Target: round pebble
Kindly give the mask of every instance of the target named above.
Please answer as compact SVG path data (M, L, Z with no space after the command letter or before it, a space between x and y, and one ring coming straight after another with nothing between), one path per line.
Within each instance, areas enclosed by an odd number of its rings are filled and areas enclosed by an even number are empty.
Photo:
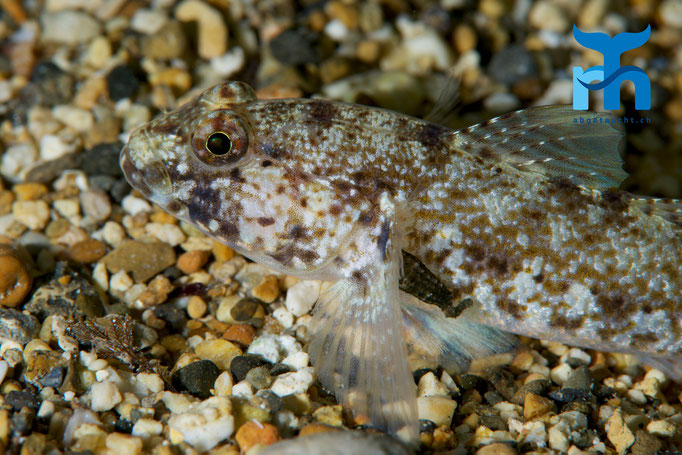
M210 256L210 251L194 250L192 251L187 251L179 256L176 265L183 273L188 274L194 273L198 271L207 263Z
M8 245L0 243L0 305L8 307L17 307L22 303L31 289L32 279L28 266L16 249Z
M81 263L92 263L97 261L106 254L106 245L101 241L92 239L88 239L76 243L69 248L69 256L73 261Z
M280 439L279 431L275 426L267 423L263 423L255 421L249 421L240 427L235 436L235 438L243 454L256 445L265 446L273 444Z

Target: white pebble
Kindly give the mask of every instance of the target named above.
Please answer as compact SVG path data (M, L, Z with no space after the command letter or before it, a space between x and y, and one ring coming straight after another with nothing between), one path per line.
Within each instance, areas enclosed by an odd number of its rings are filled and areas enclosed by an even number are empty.
M88 177L82 170L74 170L68 169L63 172L58 179L54 182L53 186L55 190L60 191L76 187L81 191L85 191L89 189Z
M419 397L417 400L418 418L431 421L438 425L445 425L450 426L454 412L457 407L457 403L453 400L445 397L432 396L430 397Z
M286 329L291 328L294 323L294 315L283 306L281 306L272 311L272 316Z
M447 387L439 381L435 375L431 372L428 372L421 377L418 384L418 397L431 396L441 396L446 397L449 395L449 391Z
M109 285L110 290L114 291L123 292L127 291L134 283L133 279L123 270L122 270L112 275L110 280Z
M252 385L245 380L239 382L232 387L232 395L238 397L247 398L252 398L254 395L254 389Z
M216 396L228 396L233 394L233 382L232 375L227 371L223 371L216 380L214 384L214 388Z
M309 312L313 307L319 296L320 288L320 281L303 280L293 285L287 292L285 303L286 308L295 316L300 316Z
M108 411L114 408L119 403L122 401L121 395L116 385L109 381L103 382L96 382L91 385L91 409L97 412L104 411Z
M113 221L109 221L104 224L102 232L103 239L106 243L113 247L118 247L125 238L126 237L125 230L121 225Z
M309 354L303 351L298 351L288 356L282 360L282 364L286 365L296 370L303 368L308 366L309 362Z
M53 206L56 211L65 218L72 219L80 214L80 205L77 199L72 198L68 199L58 199L53 202Z
M580 349L576 348L572 348L565 354L564 354L560 360L565 363L569 360L586 366L591 363L591 356L586 352Z
M7 372L9 368L9 364L5 361L4 360L0 360L0 385L2 384L6 376Z
M0 173L10 180L15 180L23 170L32 164L37 159L38 153L35 147L30 143L24 143L13 145L8 147L2 155L2 159L0 163Z
M30 229L39 230L45 228L50 218L50 209L46 202L41 200L35 201L18 201L12 204L12 213L15 219Z
M682 28L682 0L665 0L660 4L659 9L661 20L667 25L671 27L678 28Z
M261 355L265 359L272 363L280 362L283 358L301 350L301 346L293 336L285 335L263 334L252 342L248 349L248 353Z
M155 420L147 418L142 418L137 421L133 427L132 431L132 435L141 437L144 439L159 435L163 432L163 424Z
M649 423L646 428L649 433L658 436L666 437L670 437L674 436L676 428L673 423L665 420L654 420Z
M172 414L168 420L168 425L170 429L170 438L173 445L185 441L195 449L202 452L210 450L222 441L230 437L234 430L234 419L232 415L231 401L225 397L212 397L190 407L187 411L181 414Z
M242 48L238 46L236 46L226 53L224 55L212 58L210 61L211 68L219 75L228 78L242 69L245 63L245 54Z
M53 13L47 13L42 15L41 20L43 26L42 33L42 39L46 41L51 41L62 44L71 45L88 42L100 34L100 23L87 14L82 12L66 10Z
M314 378L310 367L306 367L295 372L279 375L271 387L272 392L281 397L284 396L306 392L313 382Z
M648 402L646 396L642 390L636 389L632 389L628 391L627 396L634 404L640 405L644 405Z
M146 232L160 241L167 243L172 246L176 246L185 241L186 237L184 233L179 226L173 224L152 222L147 224L145 227Z
M563 385L566 381L572 372L572 368L567 364L560 364L560 365L552 369L550 373L550 377L552 381L559 385Z
M221 13L206 3L198 0L185 0L176 7L175 12L176 18L183 22L198 22L198 55L206 60L223 55L227 51L228 31Z
M137 382L145 386L150 392L155 393L160 392L164 390L164 383L162 379L158 374L154 373L140 373L134 378Z
M41 419L49 419L54 413L56 409L54 402L49 400L44 400L41 404L39 409L37 413L37 417Z
M130 27L137 32L148 35L152 35L158 32L168 21L168 16L159 10L140 8L135 13L130 22Z
M53 116L61 122L77 132L86 132L92 129L94 122L94 116L90 111L70 105L58 105L53 108L52 111Z
M152 211L151 205L145 200L141 198L136 197L132 195L128 195L121 200L121 205L125 212L133 216L139 213Z
M103 221L107 219L111 213L111 204L107 195L101 191L93 190L81 192L79 196L80 201L83 212L87 219L95 223Z

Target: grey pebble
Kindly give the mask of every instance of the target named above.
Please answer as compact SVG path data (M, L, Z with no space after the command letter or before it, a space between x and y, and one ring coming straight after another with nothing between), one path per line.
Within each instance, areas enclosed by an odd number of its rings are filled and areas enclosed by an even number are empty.
M9 308L0 307L0 341L4 341L11 340L23 345L36 338L40 325L38 321L34 316Z

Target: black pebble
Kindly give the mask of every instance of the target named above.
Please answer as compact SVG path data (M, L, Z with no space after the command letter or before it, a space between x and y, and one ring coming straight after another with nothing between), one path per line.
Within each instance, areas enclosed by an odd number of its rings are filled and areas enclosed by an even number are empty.
M215 381L220 373L219 369L211 360L200 360L181 368L174 373L171 378L171 382L174 387L179 390L188 392L203 399L207 398L211 396L211 390L214 386Z
M135 74L131 68L125 65L119 65L110 71L106 78L107 85L109 94L109 98L113 101L118 101L127 98L132 98L137 92L139 88L139 82Z
M315 37L312 31L304 29L293 30L289 29L281 33L270 41L270 48L275 58L284 64L291 65L298 65L308 63L317 63L319 59L318 53L313 44Z
M261 356L250 354L246 354L244 355L235 357L230 364L230 370L236 381L239 382L245 379L247 372L254 368L268 363Z
M271 376L275 376L291 372L293 370L288 366L284 364L279 363L272 365L272 366L269 371L269 372Z
M20 391L13 391L9 392L5 398L4 404L12 407L14 411L18 411L25 407L33 408L38 409L41 403L40 399L38 396L27 390L22 390Z
M284 402L281 397L280 397L270 390L268 388L263 390L259 390L256 394L256 396L261 397L267 404L269 411L273 415L279 411L284 407Z
M87 175L108 175L114 177L122 177L122 172L119 165L119 155L123 145L118 141L113 143L104 143L98 144L91 148L83 152L82 157L83 157L82 168Z
M175 330L180 330L184 327L186 319L185 312L173 303L166 303L155 306L153 310L155 316L160 319L164 320L168 324Z
M45 61L37 64L34 68L31 77L31 86L37 90L38 100L39 103L49 105L62 104L72 99L73 91L74 81L73 77L64 71L51 61Z
M63 381L65 373L65 367L54 367L44 376L37 381L44 387L51 387L56 388L60 387Z

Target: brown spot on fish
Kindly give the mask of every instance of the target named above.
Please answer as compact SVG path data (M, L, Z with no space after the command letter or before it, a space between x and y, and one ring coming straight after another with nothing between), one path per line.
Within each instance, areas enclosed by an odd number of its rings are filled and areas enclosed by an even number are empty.
M440 148L445 144L447 139L451 134L451 130L440 125L429 123L421 125L417 133L417 139L426 146L432 148Z
M258 224L264 227L269 226L274 224L275 222L274 218L270 217L258 217L257 220Z

